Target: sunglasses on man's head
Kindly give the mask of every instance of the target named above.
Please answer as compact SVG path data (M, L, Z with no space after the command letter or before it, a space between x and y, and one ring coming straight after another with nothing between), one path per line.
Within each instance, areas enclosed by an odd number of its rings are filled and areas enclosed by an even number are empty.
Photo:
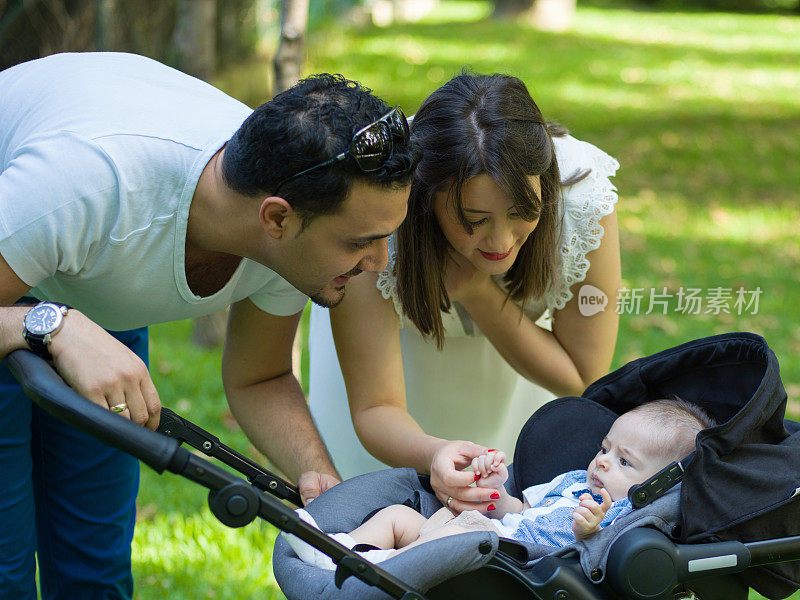
M325 161L299 172L284 179L275 187L274 195L288 182L315 170L328 166L343 160L350 156L362 172L370 172L379 170L391 156L393 151L393 142L395 138L402 138L406 143L409 138L409 128L407 120L399 106L395 106L393 109L375 121L360 129L354 134L347 150Z

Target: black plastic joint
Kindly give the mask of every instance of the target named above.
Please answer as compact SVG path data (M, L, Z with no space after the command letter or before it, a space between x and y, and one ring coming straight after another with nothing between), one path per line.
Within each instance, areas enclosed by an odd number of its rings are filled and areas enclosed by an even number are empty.
M629 499L632 504L634 509L642 508L662 496L670 489L679 483L682 479L684 470L681 462L674 462L663 469L642 484L634 486L629 490L628 495Z

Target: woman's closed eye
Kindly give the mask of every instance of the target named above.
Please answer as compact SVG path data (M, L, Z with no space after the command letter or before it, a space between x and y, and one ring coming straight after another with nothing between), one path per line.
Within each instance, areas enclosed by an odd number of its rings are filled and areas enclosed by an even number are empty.
M487 218L482 218L482 219L475 221L468 221L469 225L472 227L476 227L484 224L489 221L488 220Z

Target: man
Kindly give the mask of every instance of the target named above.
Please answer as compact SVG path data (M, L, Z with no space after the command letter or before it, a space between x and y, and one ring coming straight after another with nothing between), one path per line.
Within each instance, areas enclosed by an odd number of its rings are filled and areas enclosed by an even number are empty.
M231 306L221 374L231 409L252 442L299 485L306 502L339 480L310 417L300 386L291 372L291 346L306 296L329 307L341 301L348 279L363 271L382 271L388 262L386 239L405 217L408 188L420 151L409 143L406 119L354 82L328 75L310 78L253 111L207 84L148 59L129 54L58 54L0 72L0 359L17 348L28 348L50 359L70 385L92 401L153 429L157 426L161 403L146 368L148 324L205 315ZM38 559L43 598L131 598L130 554L139 463L31 407L5 368L0 375L0 466L8 492L0 496L0 598L36 598L34 550Z

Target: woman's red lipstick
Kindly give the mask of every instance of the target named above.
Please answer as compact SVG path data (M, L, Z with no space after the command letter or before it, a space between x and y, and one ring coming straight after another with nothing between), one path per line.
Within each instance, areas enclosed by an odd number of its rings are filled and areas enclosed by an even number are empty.
M498 261L502 260L506 258L510 255L512 250L510 249L508 252L500 254L501 253L488 253L483 251L479 249L479 251L484 258L491 261Z

